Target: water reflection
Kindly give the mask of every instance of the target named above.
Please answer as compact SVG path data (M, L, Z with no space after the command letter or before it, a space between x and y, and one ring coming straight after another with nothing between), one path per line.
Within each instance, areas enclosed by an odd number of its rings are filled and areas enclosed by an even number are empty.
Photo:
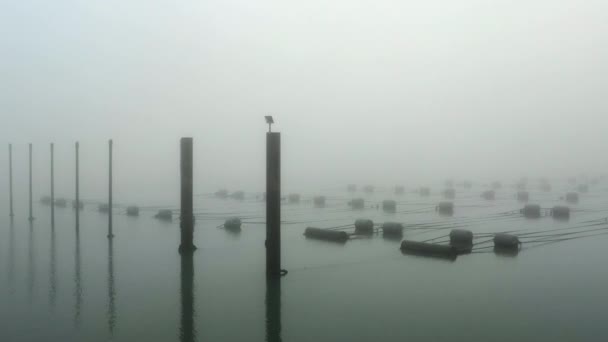
M115 299L116 295L115 284L114 272L113 261L113 239L109 238L108 241L108 311L107 315L108 323L108 328L111 336L113 337L116 323L116 314Z
M282 341L281 334L281 278L267 278L266 305L266 342L278 342Z
M196 341L196 332L194 328L194 318L195 314L194 305L194 286L193 281L194 277L193 258L192 253L183 253L181 257L181 285L180 289L181 299L181 324L179 332L180 341L185 342L191 342Z
M49 302L51 309L55 309L56 295L57 289L56 266L56 247L55 230L55 226L53 221L51 221L51 234L50 241L51 239L50 254L50 264L49 271L50 269L49 280Z
M35 259L34 235L33 231L34 229L33 220L29 220L29 227L28 250L28 277L27 275L28 283L28 297L31 304L33 300L33 291L35 279L35 262L34 257Z
M81 267L80 244L80 236L78 228L78 223L76 223L77 227L75 239L75 265L74 276L75 288L74 292L75 302L74 320L74 324L77 328L80 324L81 310L82 304L83 292L81 280Z
M14 220L11 216L9 226L9 248L8 269L8 273L9 289L11 294L13 294L15 290L14 282L15 274L15 251L14 244L15 246L14 225Z

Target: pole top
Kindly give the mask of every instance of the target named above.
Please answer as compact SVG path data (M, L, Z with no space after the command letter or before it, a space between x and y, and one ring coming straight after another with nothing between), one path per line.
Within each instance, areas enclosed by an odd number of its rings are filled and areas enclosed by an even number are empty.
M269 133L272 132L271 126L272 126L273 123L274 125L274 121L272 116L265 116L266 123L267 123L269 127L269 131L268 131Z

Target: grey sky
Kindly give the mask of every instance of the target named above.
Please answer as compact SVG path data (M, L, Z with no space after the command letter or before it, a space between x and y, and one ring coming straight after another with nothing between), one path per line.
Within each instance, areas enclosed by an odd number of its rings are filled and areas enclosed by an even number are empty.
M0 89L1 141L15 143L19 186L23 186L26 143L36 143L37 179L45 184L48 142L57 143L58 168L70 167L58 177L59 193L71 194L72 143L78 139L83 143L83 174L90 179L84 191L101 195L105 185L105 145L108 137L116 141L118 195L139 199L134 192L158 197L164 191L176 191L179 136L195 136L197 181L200 191L226 186L231 189L263 190L265 114L272 113L283 136L284 188L298 191L351 182L390 185L397 182L412 185L448 177L481 179L605 172L607 165L604 155L606 148L608 65L608 1L353 1L153 1L149 0L57 1L4 1L0 3ZM6 166L5 152L0 160Z

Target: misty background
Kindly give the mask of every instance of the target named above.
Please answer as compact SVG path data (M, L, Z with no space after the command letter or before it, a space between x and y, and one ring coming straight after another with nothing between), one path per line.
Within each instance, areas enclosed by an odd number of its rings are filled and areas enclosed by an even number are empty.
M56 166L56 197L73 197L74 141L81 142L81 198L104 200L107 186L107 139L114 139L115 203L179 203L179 137L195 137L195 193L211 192L223 186L230 190L265 191L265 114L275 116L275 130L282 132L283 191L317 192L351 183L391 186L397 183L412 187L449 178L470 179L475 182L531 176L564 177L572 175L604 173L608 166L605 156L608 100L608 26L606 1L491 1L473 0L451 1L245 1L161 1L141 0L117 1L20 0L0 2L0 141L14 147L15 196L18 214L25 215L27 188L27 143L34 143L34 199L49 193L49 142L55 142ZM0 191L7 193L7 152L0 153Z

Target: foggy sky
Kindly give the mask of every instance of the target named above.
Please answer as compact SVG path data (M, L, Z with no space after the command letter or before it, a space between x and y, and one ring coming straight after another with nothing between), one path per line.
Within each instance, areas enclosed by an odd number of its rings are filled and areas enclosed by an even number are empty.
M604 173L607 167L605 130L608 122L608 1L482 1L357 1L353 0L265 1L170 1L136 0L72 1L0 1L0 142L14 144L16 194L25 196L27 142L35 143L36 197L48 193L48 142L56 142L57 195L70 197L73 191L73 142L81 141L83 198L103 198L105 186L107 138L115 141L116 196L130 202L165 196L171 203L177 199L179 137L195 137L196 193L224 188L262 192L264 188L265 157L264 115L274 114L276 131L282 131L283 191L315 191L352 182L391 186L396 183L413 186L450 177L483 180ZM0 155L0 190L7 191L6 148Z

